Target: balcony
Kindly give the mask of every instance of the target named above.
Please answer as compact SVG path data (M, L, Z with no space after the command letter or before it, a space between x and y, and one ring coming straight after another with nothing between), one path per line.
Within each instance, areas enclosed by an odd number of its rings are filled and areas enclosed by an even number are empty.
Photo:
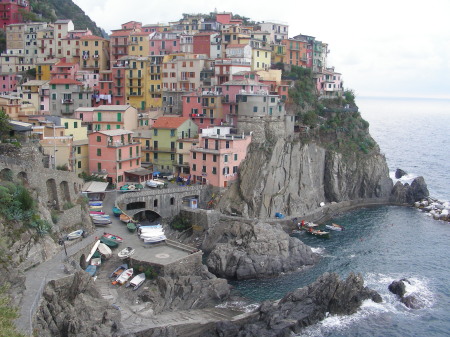
M69 109L71 110L69 110L61 109L60 112L61 115L72 115L74 114L74 110Z
M126 143L127 142L122 143L121 141L116 141L112 142L108 141L107 146L107 147L114 148L122 147L126 146L135 145L139 145L140 143L136 141L133 140L133 141Z
M187 162L183 162L173 161L173 166L181 167L185 167L189 168L190 166L191 165Z
M74 103L73 99L63 99L62 102L62 104L72 104Z
M131 94L130 92L128 96L143 96L142 92L132 92Z
M155 147L150 147L149 150L153 152L160 152L171 153L175 153L176 151L176 149L174 148Z
M117 161L118 162L132 161L133 160L141 159L141 156L140 155L136 155L131 157L125 158L118 158Z

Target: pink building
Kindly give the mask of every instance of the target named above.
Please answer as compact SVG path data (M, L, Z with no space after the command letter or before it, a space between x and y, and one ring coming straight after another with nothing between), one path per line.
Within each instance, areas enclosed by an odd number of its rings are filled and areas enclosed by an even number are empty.
M218 187L226 187L238 179L238 174L239 166L246 156L248 147L251 142L251 135L234 135L230 134L230 127L212 127L214 128L203 129L199 139L199 145L195 146L191 149L190 168L191 175L195 182L199 182Z
M160 32L155 32L150 35L149 55L164 55L169 54L176 53L180 52L180 39L177 33L166 32L158 33Z
M222 104L223 102L223 112L224 118L226 123L233 125L237 125L237 121L238 107L239 100L237 98L238 95L247 94L263 94L267 95L269 92L269 86L251 78L243 78L238 76L239 79L226 82L221 85L223 97Z
M4 94L8 94L12 92L17 89L17 87L18 83L19 83L17 74L13 73L2 73L4 74L0 74L0 93Z
M51 79L69 79L76 80L76 75L79 69L79 64L77 63L72 63L66 62L66 58L62 58L61 61L53 65L51 72Z
M188 117L192 119L199 129L207 128L213 126L220 126L225 120L222 104L222 96L220 92L204 91L203 92L193 93L186 95L182 97L182 113L183 117Z
M330 98L342 96L343 92L343 85L342 74L334 71L334 67L324 69L322 72L315 74L316 83L316 87L318 92L321 97L326 97Z
M107 130L103 131L97 131L88 135L89 141L89 173L94 174L105 175L108 182L114 184L118 187L122 186L128 182L141 183L150 178L150 171L148 171L148 176L135 174L141 170L141 166L140 142L133 140L133 131L121 130ZM136 180L136 176L141 178Z

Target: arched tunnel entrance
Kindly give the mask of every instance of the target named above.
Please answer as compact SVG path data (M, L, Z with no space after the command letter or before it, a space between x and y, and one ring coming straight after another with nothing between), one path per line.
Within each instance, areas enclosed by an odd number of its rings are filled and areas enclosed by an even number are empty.
M137 220L142 224L140 225L150 225L157 224L161 222L162 218L159 214L153 211L149 210L144 210L146 211L137 212L139 213L135 214L133 218Z

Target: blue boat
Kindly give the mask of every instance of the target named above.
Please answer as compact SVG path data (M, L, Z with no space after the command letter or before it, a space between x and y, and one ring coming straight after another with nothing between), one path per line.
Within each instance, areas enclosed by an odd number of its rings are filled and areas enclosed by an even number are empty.
M97 268L98 267L94 265L90 265L84 270L92 277L96 274Z
M102 202L100 201L92 201L88 203L90 204L88 205L93 206L102 206Z
M113 207L112 211L114 215L114 216L119 217L122 212L119 208L115 207Z

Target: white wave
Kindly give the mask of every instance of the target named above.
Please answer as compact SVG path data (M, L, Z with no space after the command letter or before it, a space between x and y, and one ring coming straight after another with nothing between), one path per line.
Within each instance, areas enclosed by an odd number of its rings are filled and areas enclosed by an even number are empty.
M315 253L320 255L324 255L325 253L325 248L323 247L310 247L313 253Z
M407 183L410 184L411 184L414 179L418 177L417 175L411 174L407 174L399 179L395 178L395 171L391 171L389 174L391 179L392 179L394 184L398 181L400 181L403 185Z

